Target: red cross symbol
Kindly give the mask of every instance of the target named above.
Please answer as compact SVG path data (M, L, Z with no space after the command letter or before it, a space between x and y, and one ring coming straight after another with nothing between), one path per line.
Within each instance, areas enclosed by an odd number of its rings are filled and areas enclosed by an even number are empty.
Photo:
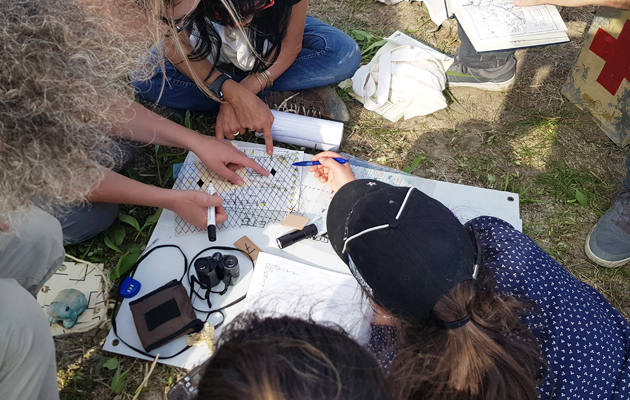
M597 31L589 49L606 62L597 80L602 86L614 96L619 88L624 78L630 82L630 20L627 19L617 39L601 28Z

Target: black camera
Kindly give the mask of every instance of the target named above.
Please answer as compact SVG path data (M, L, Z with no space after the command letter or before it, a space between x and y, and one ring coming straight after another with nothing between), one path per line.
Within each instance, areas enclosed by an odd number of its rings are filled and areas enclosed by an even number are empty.
M219 252L215 252L212 256L199 258L194 262L197 278L200 284L203 289L209 289L216 286L222 281L226 286L230 285L234 286L240 281L240 269L237 257L232 255L224 255Z

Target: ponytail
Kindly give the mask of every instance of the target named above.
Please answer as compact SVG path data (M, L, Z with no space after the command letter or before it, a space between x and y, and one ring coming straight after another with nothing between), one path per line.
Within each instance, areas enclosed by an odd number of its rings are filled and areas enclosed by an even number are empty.
M528 304L520 301L510 294L487 288L494 288L492 272L484 268L482 272L486 281L481 276L476 283L465 281L452 288L433 308L434 317L431 321L419 324L415 321L403 321L397 341L398 350L387 379L395 398L402 400L412 399L451 400L468 399L501 400L506 399L523 400L538 399L537 385L541 382L546 365L536 338L530 330L522 324L520 318L533 310L533 303Z

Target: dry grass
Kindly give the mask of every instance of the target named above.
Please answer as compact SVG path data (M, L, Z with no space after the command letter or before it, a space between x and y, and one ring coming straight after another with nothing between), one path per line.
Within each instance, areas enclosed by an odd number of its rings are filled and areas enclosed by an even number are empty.
M596 267L585 258L583 247L586 234L607 208L625 173L624 162L626 151L616 147L595 124L588 114L568 103L560 94L560 90L581 48L584 33L591 22L595 9L587 7L579 9L562 9L562 15L570 29L571 43L562 45L517 51L518 69L516 86L509 93L496 93L456 87L451 92L454 102L446 109L429 116L392 123L365 109L356 101L347 100L352 121L347 125L342 150L367 160L384 162L388 166L401 169L422 155L422 160L414 174L427 178L517 192L521 198L521 214L526 232L573 274L601 291L626 317L630 317L630 268L609 270ZM457 36L451 26L434 32L435 27L419 4L403 2L395 6L388 6L369 0L311 0L311 14L347 32L358 29L377 35L388 35L398 29L447 53L453 53L458 45ZM57 341L62 399L110 399L115 397L109 387L114 372L95 368L98 361L108 355L100 349L108 330L103 329ZM184 374L184 370L158 365L140 399L160 399L173 382ZM146 373L147 363L119 356L123 369L131 368L121 399L130 399ZM196 130L212 134L213 120L201 118L194 121ZM575 198L575 189L588 196L586 205L579 204Z

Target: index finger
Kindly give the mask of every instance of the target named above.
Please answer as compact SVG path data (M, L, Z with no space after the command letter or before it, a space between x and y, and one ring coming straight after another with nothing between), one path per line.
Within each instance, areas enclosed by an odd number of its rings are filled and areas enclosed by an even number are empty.
M266 150L267 154L272 155L273 153L273 139L271 131L271 126L270 126L263 128L263 133L266 146Z
M215 130L215 138L220 140L224 138L224 135L223 130L216 127Z
M268 176L269 172L263 167L255 161L247 156L243 153L239 151L238 150L239 156L238 154L239 159L234 161L245 167L249 167L253 169L260 174L264 176Z

